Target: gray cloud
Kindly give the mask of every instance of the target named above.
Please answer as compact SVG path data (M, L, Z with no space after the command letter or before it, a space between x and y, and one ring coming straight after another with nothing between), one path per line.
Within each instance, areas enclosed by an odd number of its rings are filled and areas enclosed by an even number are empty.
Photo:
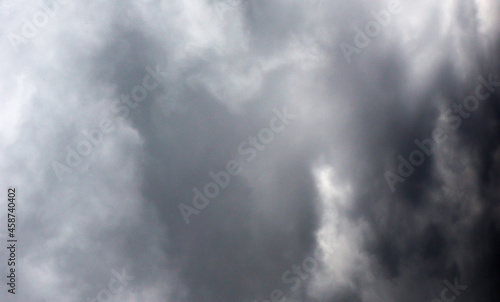
M3 21L0 65L6 77L0 86L4 100L0 126L1 184L19 187L18 229L18 293L13 298L3 285L0 295L2 301L87 301L104 292L122 268L134 278L115 298L124 301L265 301L279 288L289 301L433 301L456 279L467 286L456 301L496 301L498 297L496 263L498 248L499 93L495 90L456 128L445 111L475 93L479 76L499 75L499 4L486 0L401 2L402 9L361 52L354 54L348 64L340 43L355 45L356 31L374 20L373 13L387 9L391 1L182 1L66 2L27 43L12 46L11 33L23 36L23 24L44 8L42 1L0 2L0 15ZM194 188L202 188L210 180L209 171L223 171L232 158L242 163L242 170L187 226L177 205L192 202ZM430 138L436 126L446 131L447 139L392 193L383 173L398 170L399 156L407 158L416 147L414 141ZM75 147L86 138L81 131L96 129L105 117L116 127L60 182L51 164L65 161L68 146ZM274 110L286 107L297 117L249 162L238 151L239 144L269 125ZM120 96L130 94L156 66L165 73L143 101L126 105ZM296 273L291 267L322 251L317 268L309 274ZM0 220L6 222L7 204L2 202ZM7 261L0 261L0 271L8 272ZM291 279L283 282L283 274L289 270Z

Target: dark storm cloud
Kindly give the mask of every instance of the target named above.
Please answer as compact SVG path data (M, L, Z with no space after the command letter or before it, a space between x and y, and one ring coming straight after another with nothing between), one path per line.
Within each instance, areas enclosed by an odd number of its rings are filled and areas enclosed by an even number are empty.
M154 163L146 173L144 193L159 209L171 232L169 251L181 260L183 278L192 288L192 300L241 300L246 297L257 298L259 293L266 293L280 285L280 276L291 259L303 257L315 245L312 233L316 225L314 212L311 203L314 197L307 159L303 161L296 161L291 165L288 161L275 160L280 148L286 147L282 140L293 134L294 128L293 124L263 150L252 163L244 164L242 176L232 176L229 184L199 215L190 217L191 223L186 225L178 207L182 201L192 206L193 186L203 191L203 186L210 181L209 172L224 171L228 161L236 158L241 162L245 162L237 150L238 145L249 135L255 135L270 120L271 111L262 116L257 112L247 112L246 116L234 116L203 91L193 92L188 91L181 97L191 103L186 114L173 114L165 127L172 127L172 136L168 138L155 135L148 139ZM266 178L272 174L272 179L260 181L260 177ZM232 280L229 287L226 280ZM248 178L253 174L256 179Z
M435 67L429 70L427 85L422 86L410 77L414 57L401 56L406 45L400 41L376 41L346 69L337 70L337 80L348 85L350 107L353 106L355 122L351 141L346 149L348 166L352 167L343 171L353 187L355 205L352 219L367 221L372 237L364 243L366 253L375 257L376 261L383 269L379 277L395 281L398 289L391 296L396 301L402 300L419 301L439 296L427 285L427 280L452 280L457 277L468 285L481 283L480 279L489 284L499 278L482 266L483 261L493 263L492 255L498 252L497 240L498 225L493 222L491 200L483 192L490 189L483 184L494 174L489 171L498 150L498 129L494 126L497 116L498 92L491 95L469 119L464 119L463 124L456 132L447 128L450 139L429 158L403 183L398 183L396 193L392 194L383 177L385 170L397 170L398 154L405 157L416 148L414 139L432 138L432 131L439 123L440 105L450 109L454 103L461 104L465 97L473 95L480 76L498 75L497 57L486 56L486 53L498 53L498 37L491 37L491 48L479 49L466 46L460 49L465 53L462 58L446 46L439 47L440 41L453 41L455 45L477 45L479 26L474 3L463 1L457 4L457 25L449 30L458 34L436 32L419 36L417 46L435 48L435 52L449 52L455 55L437 61ZM489 302L498 294L484 287L480 290L469 285L470 291L459 298L463 301L478 299ZM428 24L436 29L442 27L442 14L435 14ZM465 78L457 71L468 66L473 66ZM475 251L470 242L484 246L480 251ZM411 85L421 86L418 91L412 91ZM439 105L438 96L443 96L444 102ZM408 275L413 275L409 284L405 280ZM479 236L477 229L480 225L482 229ZM375 51L382 47L388 51ZM479 244L478 236L485 240ZM418 288L422 294L414 294Z
M499 92L493 92L454 130L444 112L474 93L480 76L498 75L499 31L497 4L484 0L401 2L401 13L393 14L363 48L356 44L372 23L398 1L192 1L127 1L116 5L99 1L66 4L37 35L15 52L8 38L1 46L8 53L0 64L6 74L13 74L1 87L6 99L2 127L2 183L16 183L24 189L22 273L23 301L80 301L99 297L123 267L132 277L124 292L112 294L121 301L262 301L270 298L274 289L282 290L288 301L433 301L446 290L460 301L494 301L498 297L496 263L498 248ZM50 163L65 160L68 145L74 148L85 138L81 131L96 129L103 118L112 119L117 130L106 135L81 164L59 182ZM209 172L225 171L229 160L241 162L242 173L232 176L228 184L187 226L178 204L192 205L193 191L212 181ZM392 192L383 173L398 170L399 156L407 159L416 146L414 141L432 138L435 127L443 128L448 138ZM239 145L269 126L276 110L286 109L294 117L251 162L238 149ZM299 281L295 291L282 275L318 251L325 251L315 270ZM156 69L158 86L143 101L126 104L122 96L131 94ZM2 34L19 29L20 9L7 4L14 12ZM458 296L447 284L456 280L468 287ZM342 42L358 48L347 62ZM23 12L32 17L37 7Z

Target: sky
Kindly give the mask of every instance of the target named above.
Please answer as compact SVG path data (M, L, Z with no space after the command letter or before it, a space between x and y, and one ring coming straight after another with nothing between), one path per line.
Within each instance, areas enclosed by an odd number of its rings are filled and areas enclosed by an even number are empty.
M0 96L0 226L0 301L243 302L375 302L424 301L494 302L500 300L500 203L500 2L493 0L138 0L132 1L0 0ZM15 215L15 231L8 227L9 212ZM9 189L15 189L15 202L9 201ZM11 252L9 238L17 239Z

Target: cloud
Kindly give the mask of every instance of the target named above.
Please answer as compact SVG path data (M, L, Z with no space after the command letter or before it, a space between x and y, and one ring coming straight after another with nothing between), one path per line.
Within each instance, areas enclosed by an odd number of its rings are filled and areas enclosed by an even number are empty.
M494 301L496 296L498 234L499 94L493 91L461 126L453 129L446 120L446 111L475 93L478 76L500 75L498 4L484 0L400 2L403 10L348 63L341 43L355 44L356 28L363 28L392 1L214 1L202 0L98 2L64 2L32 38L23 36L23 26L55 1L0 2L2 59L0 66L5 76L0 86L3 98L0 127L0 183L19 188L19 292L14 298L4 290L0 291L1 301L84 301L99 296L122 267L134 278L116 297L123 301L262 301L271 297L273 290L283 289L288 301L430 301L440 297L447 280L459 280L469 287L456 299L462 301ZM242 164L242 172L187 226L177 206L193 199L193 188L201 188L210 180L208 172L225 170L228 161L237 158ZM398 155L409 155L415 148L414 141L432 137L435 127L445 128L448 138L392 193L383 172L398 170ZM238 152L238 145L260 132L274 116L273 109L287 107L297 118L249 163ZM84 132L99 128L103 119L111 119L115 128L60 181L51 164L56 161L64 164L69 150L86 139ZM281 274L322 250L317 269L303 278L295 292L284 285ZM124 101L157 65L165 72L154 89L133 108ZM12 33L27 41L12 45ZM7 272L7 262L1 261L0 271ZM0 221L6 221L6 210L1 210Z

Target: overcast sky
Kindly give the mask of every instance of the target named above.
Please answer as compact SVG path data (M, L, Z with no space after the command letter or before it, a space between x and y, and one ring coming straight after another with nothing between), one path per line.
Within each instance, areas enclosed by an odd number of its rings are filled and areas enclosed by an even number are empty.
M0 241L0 301L33 302L57 301L185 302L374 302L499 301L500 199L500 3L496 0L126 0L120 1L0 0L0 96ZM16 295L8 293L7 187L17 187Z

